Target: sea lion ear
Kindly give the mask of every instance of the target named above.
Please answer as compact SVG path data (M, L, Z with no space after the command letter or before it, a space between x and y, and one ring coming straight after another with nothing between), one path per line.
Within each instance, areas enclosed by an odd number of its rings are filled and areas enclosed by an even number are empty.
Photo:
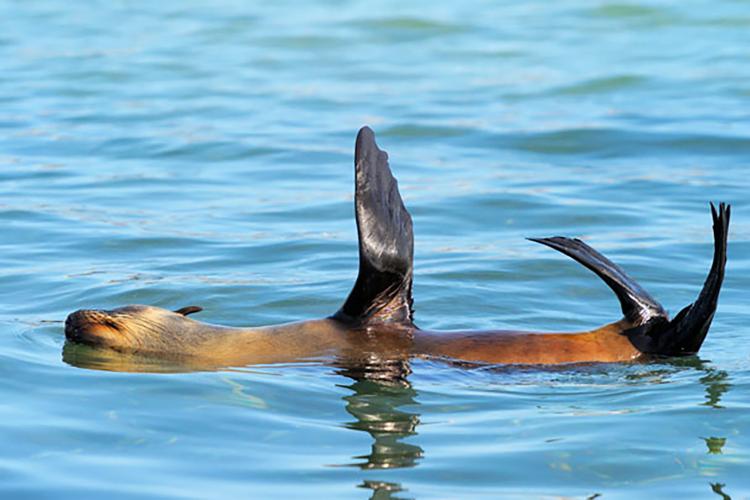
M203 310L203 308L198 306L187 306L174 311L175 313L180 314L184 316L187 316L191 314L199 312Z

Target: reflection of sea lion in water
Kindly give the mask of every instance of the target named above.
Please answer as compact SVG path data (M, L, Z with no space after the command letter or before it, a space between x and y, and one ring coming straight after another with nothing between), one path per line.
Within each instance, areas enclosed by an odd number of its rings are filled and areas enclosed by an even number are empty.
M575 333L536 333L505 331L466 332L430 332L419 329L412 322L412 274L413 240L411 219L403 204L388 165L387 154L377 148L372 130L363 127L357 138L355 156L355 204L360 256L359 275L347 300L337 313L325 319L257 328L234 328L211 325L192 320L186 316L201 309L196 307L184 308L175 312L148 306L129 306L109 311L80 310L70 315L66 322L66 337L72 341L107 347L123 352L135 352L180 359L192 367L217 367L335 357L353 360L374 356L390 359L407 359L411 357L436 357L475 362L548 364L580 362L618 362L632 360L650 354L676 356L696 353L704 340L714 314L724 274L730 208L724 204L712 209L715 246L713 264L698 299L670 320L663 307L613 263L580 240L559 237L533 240L551 247L571 257L598 275L617 294L624 316L622 320L591 331Z

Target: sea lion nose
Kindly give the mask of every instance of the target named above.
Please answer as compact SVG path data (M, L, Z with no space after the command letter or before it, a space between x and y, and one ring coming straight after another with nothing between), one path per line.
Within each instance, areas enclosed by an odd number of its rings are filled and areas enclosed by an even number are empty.
M65 321L65 332L66 338L72 340L76 340L78 329L81 322L85 314L85 310L78 310L68 315Z
M69 340L80 341L84 329L85 331L85 326L92 322L92 316L96 315L97 311L82 309L69 314L65 321L65 335Z

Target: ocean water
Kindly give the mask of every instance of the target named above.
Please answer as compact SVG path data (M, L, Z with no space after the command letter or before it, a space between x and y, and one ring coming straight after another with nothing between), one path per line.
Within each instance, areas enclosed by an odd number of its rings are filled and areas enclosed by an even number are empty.
M435 498L750 498L750 349L746 298L750 283L750 4L746 1L396 2L332 1L310 2L58 2L0 2L0 347L0 498ZM340 306L356 277L357 249L352 203L354 136L363 123L376 130L415 222L415 319L423 328L585 330L618 318L619 308L613 294L585 268L523 238L561 234L582 237L623 266L673 313L694 299L709 267L712 249L708 200L733 203L727 276L713 327L698 357L630 365L462 368L439 362L415 361L407 384L361 381L325 363L241 367L211 372L130 373L117 371L117 354L65 344L62 321L71 310L141 303L173 308L196 304L204 307L200 320L231 325L260 325L327 316Z

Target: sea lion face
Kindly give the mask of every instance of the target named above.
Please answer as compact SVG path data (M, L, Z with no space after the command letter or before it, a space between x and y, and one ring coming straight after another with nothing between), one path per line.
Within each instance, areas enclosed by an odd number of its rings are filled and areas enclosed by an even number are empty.
M185 313L175 312L156 307L139 305L131 305L111 310L78 310L68 316L65 323L65 332L67 340L97 346L101 346L125 350L136 350L161 341L166 332L178 332L186 328L188 323L195 323L185 317Z

